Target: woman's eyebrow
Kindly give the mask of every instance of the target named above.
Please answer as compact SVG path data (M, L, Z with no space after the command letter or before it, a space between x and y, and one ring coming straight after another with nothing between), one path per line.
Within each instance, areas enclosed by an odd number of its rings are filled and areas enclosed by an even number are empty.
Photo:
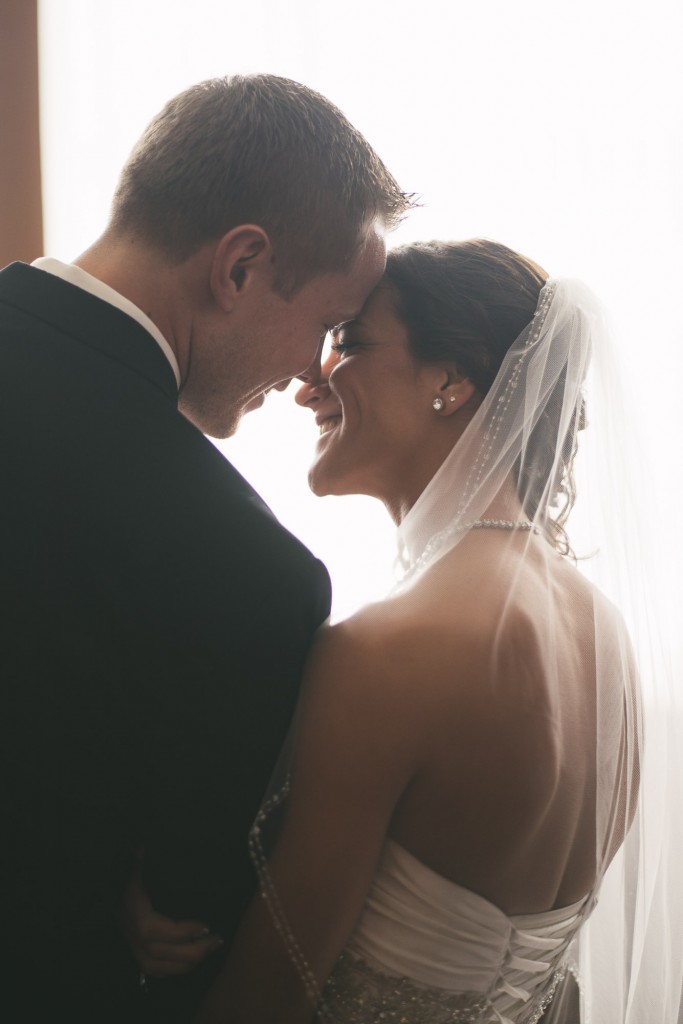
M365 325L362 319L362 313L357 316L344 321L336 325L333 329L333 331L337 332L343 329L350 329L363 328Z
M339 323L332 327L329 333L335 336L343 330L347 330L358 325L359 321L354 318L350 318Z

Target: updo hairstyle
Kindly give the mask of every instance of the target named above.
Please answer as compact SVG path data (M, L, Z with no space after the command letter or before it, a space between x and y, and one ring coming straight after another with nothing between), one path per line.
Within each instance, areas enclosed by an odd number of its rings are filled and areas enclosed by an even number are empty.
M390 289L396 313L407 329L410 350L415 358L426 363L450 360L475 386L482 397L488 392L510 347L533 318L539 297L548 275L539 265L499 243L477 239L460 242L423 242L402 246L389 252L384 280ZM548 481L553 472L564 381L562 376L531 436L524 468L518 461L515 467L516 486L525 514L532 520L541 509L540 523L552 545L562 554L572 554L564 525L577 497L572 466L576 450L576 415L563 442L559 468L554 474L548 499ZM583 427L584 409L581 401L578 428Z

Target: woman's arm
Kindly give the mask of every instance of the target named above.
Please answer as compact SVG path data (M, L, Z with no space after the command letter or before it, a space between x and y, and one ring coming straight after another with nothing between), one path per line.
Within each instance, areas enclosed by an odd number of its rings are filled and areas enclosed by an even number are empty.
M290 793L283 824L268 870L292 933L320 990L358 920L375 871L393 810L412 777L420 760L420 730L412 710L414 686L401 685L407 667L397 664L380 632L345 624L322 631L309 663L302 701ZM253 901L236 936L223 971L193 1024L304 1024L314 1016L314 997L306 992L283 938L276 930L266 900L259 896Z

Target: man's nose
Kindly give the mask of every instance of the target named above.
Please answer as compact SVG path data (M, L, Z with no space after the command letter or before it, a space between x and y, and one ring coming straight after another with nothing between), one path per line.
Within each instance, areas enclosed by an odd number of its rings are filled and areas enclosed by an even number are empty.
M306 372L298 378L304 382L294 395L296 403L303 407L314 405L328 394L327 376L318 358L317 363L311 365Z
M302 407L306 407L315 403L320 400L322 396L320 385L315 383L308 379L308 376L305 374L300 376L300 380L304 381L303 385L297 390L294 396L296 403Z
M321 364L324 339L322 339L317 349L315 357L303 373L298 375L297 378L306 384L313 385L319 383L321 376Z

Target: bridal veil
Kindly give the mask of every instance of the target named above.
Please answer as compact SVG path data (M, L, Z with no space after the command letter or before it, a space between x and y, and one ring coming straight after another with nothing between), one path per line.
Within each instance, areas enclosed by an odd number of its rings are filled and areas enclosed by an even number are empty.
M595 675L595 909L574 945L571 964L580 986L582 1024L675 1024L679 1019L683 973L683 703L677 690L667 618L675 580L666 588L661 535L656 535L646 453L639 449L632 405L626 403L604 313L590 291L578 281L549 280L542 290L534 318L508 352L495 381L469 427L400 527L405 587L455 547L488 511L512 474L525 518L548 539L548 558L554 547L569 558L576 554L578 567L598 588L594 601ZM563 680L556 667L561 638L552 634L553 609L564 597L554 592L548 580L547 678L549 699L561 705ZM559 997L544 1019L562 1021L567 1013Z
M511 347L473 419L399 528L400 593L408 596L425 585L441 587L447 601L452 554L472 530L497 529L530 558L537 559L541 535L548 567L543 653L547 706L557 715L563 714L563 674L567 637L562 635L560 610L566 596L555 584L550 560L568 557L594 585L591 662L594 668L594 790L588 810L594 817L594 856L589 918L571 948L570 969L580 985L581 1024L679 1024L683 977L683 700L677 691L667 619L672 609L660 586L667 570L660 530L664 523L647 480L647 458L632 435L633 405L625 401L619 382L619 369L602 310L590 290L577 281L551 279L542 287L535 315ZM552 1024L577 1024L560 992L542 1018ZM307 959L282 919L278 923L303 977ZM503 660L495 648L491 653L494 685L505 686ZM257 841L254 853L265 890L269 888L267 865ZM524 570L524 556L510 585L509 605ZM271 891L268 903L278 919L277 894Z

